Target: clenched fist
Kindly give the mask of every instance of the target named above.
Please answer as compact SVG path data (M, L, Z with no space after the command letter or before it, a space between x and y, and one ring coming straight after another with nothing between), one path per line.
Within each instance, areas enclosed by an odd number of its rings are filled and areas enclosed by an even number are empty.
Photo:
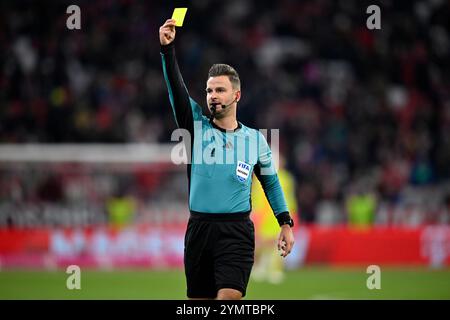
M175 38L176 31L175 28L175 20L173 19L169 19L160 27L159 32L159 36L161 45L167 45L171 43Z

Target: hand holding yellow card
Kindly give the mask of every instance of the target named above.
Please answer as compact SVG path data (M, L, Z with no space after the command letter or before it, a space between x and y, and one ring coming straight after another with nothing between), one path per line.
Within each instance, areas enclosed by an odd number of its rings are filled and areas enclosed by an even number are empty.
M181 27L183 24L184 19L188 8L175 8L173 13L172 18L173 19L176 21L176 25L177 27Z

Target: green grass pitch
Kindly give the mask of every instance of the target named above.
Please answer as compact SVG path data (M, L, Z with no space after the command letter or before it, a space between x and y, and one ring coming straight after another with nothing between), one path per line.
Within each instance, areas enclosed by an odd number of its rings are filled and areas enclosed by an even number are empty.
M293 271L288 271L285 281L281 284L275 285L250 281L245 299L287 299L291 300L310 299L450 299L450 269L432 270L424 268L381 268L381 289L369 290L366 285L366 281L369 276L364 267L358 268L340 268L306 267ZM171 299L185 299L185 278L182 270L162 271L135 270L117 271L98 271L81 269L81 290L67 290L66 281L69 276L64 270L54 271L0 271L0 299Z

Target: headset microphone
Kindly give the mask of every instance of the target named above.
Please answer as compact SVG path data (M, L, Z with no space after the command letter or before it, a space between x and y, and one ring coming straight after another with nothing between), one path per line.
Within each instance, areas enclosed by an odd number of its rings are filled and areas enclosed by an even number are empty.
M237 96L231 103L226 105L215 102L210 104L211 108L211 118L213 118L214 117L217 110L217 106L219 106L220 105L222 109L224 109L230 106L235 102L237 101Z
M218 105L220 105L220 103L214 102L215 103L211 103L211 112L214 114L216 111Z
M224 109L228 107L233 104L233 103L237 101L237 96L230 104L226 105L222 105L222 109Z

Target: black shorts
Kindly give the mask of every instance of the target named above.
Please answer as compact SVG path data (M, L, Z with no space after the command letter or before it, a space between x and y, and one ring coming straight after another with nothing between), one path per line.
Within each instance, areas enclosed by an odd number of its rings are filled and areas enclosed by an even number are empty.
M187 284L187 297L192 298L215 298L219 289L228 288L239 290L245 296L250 274L254 261L255 242L253 222L249 219L249 213L212 214L198 213L191 212L185 237L184 261Z

